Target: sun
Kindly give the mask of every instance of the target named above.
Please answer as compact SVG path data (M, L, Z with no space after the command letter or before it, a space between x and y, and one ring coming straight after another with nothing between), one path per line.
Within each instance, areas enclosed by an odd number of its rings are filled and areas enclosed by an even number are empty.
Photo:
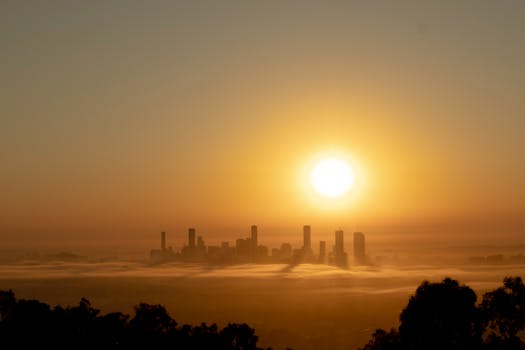
M327 158L319 161L314 167L311 173L310 178L311 185L318 194L327 197L340 197L346 194L353 186L355 179L354 173L348 163L343 160L335 158Z

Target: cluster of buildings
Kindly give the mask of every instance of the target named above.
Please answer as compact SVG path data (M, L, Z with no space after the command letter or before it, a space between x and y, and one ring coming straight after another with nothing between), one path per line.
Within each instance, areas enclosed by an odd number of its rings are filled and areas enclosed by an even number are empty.
M179 261L184 262L196 262L223 265L249 263L280 263L293 264L308 263L329 264L344 268L348 267L349 258L344 246L344 230L335 230L335 244L330 252L327 251L326 241L320 241L318 254L314 253L311 243L311 227L307 225L303 226L303 247L294 249L289 243L282 243L279 248L274 248L269 251L268 247L258 243L258 227L252 224L249 237L236 239L235 246L230 246L229 242L223 242L219 245L212 245L206 246L202 236L196 236L196 231L193 227L188 229L188 241L180 251L176 252L170 247L166 247L166 232L161 232L161 244L160 249L153 249L150 254L150 259L155 262ZM353 232L353 264L362 265L366 264L365 245L365 238L363 232Z

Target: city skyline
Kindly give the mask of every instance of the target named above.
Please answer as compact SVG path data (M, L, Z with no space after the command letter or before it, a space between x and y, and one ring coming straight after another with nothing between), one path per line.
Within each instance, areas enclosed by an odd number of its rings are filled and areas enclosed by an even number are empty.
M282 242L270 250L268 246L258 244L258 225L251 225L249 238L237 238L234 245L230 245L230 241L221 241L220 245L206 245L203 235L196 236L196 228L187 228L187 238L178 252L171 245L167 245L167 234L165 230L160 233L160 249L151 249L150 254L150 261L156 263L161 263L173 261L227 265L249 263L261 264L280 263L288 264L291 266L303 263L325 264L332 265L345 269L352 265L364 265L372 263L365 253L364 233L360 232L353 232L353 261L349 262L349 257L345 250L344 237L344 231L340 229L335 231L334 244L328 255L326 249L326 240L319 240L319 250L312 250L311 225L303 225L303 237L302 246L295 248L288 242Z
M255 0L133 0L83 1L1 0L0 11L0 335L20 349L31 343L111 346L172 347L190 349L398 350L403 349L496 350L525 349L525 153L525 1L433 0Z

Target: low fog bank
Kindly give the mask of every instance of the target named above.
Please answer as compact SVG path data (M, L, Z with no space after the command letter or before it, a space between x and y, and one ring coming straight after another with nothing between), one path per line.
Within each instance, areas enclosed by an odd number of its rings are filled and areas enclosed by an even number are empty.
M37 280L97 278L130 278L138 280L165 280L178 281L186 283L192 279L213 283L215 278L224 281L229 279L231 283L248 282L256 283L267 280L291 281L316 283L316 289L333 290L335 285L346 293L378 294L392 292L392 287L405 288L409 291L414 290L414 285L424 280L438 280L448 276L469 284L473 287L477 285L490 287L501 282L503 275L520 275L525 269L525 265L474 265L448 265L444 266L424 265L401 266L395 265L355 266L345 269L323 264L300 264L296 265L278 264L246 264L226 266L213 266L201 264L181 263L168 263L155 265L146 263L127 261L93 262L76 262L54 261L47 262L24 261L16 263L0 265L0 280ZM311 292L314 290L306 290L303 292Z
M74 305L84 296L104 312L121 311L131 313L133 306L142 301L163 304L179 323L217 323L224 326L227 322L246 322L256 329L262 345L280 349L288 346L297 349L355 349L365 343L375 328L389 328L397 325L399 313L422 280L439 281L448 276L472 287L479 295L500 285L504 276L518 276L523 274L525 266L517 265L483 266L479 265L445 266L420 265L404 266L390 265L355 267L345 270L325 265L304 264L293 266L278 264L218 267L177 263L157 265L134 261L77 262L51 261L45 262L22 261L0 266L0 289L13 289L19 298L36 298L51 304Z

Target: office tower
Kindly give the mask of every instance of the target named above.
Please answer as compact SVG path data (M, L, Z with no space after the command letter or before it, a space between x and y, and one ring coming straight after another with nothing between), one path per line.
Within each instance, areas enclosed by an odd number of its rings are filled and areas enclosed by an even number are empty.
M189 247L191 248L195 248L195 229L193 228L189 228L188 233Z
M252 244L254 248L257 248L258 244L258 230L257 225L252 225L251 228L251 238Z
M258 252L258 237L257 226L252 224L251 229L251 235L249 240L250 242L250 258L253 263L257 260Z
M288 258L292 255L292 248L291 244L287 243L282 243L280 249L282 255Z
M344 235L342 230L337 230L335 233L335 243L334 252L335 264L340 267L343 268L347 268L348 266L347 255L344 251Z
M345 252L344 251L344 235L342 230L337 230L335 233L335 252L336 254Z
M163 232L161 232L161 250L164 251L166 250L166 234L163 230Z
M252 248L252 244L251 239L237 239L235 248L236 254L239 257L244 261L249 261L251 258Z
M320 241L319 250L319 263L324 263L326 259L326 241Z
M303 228L303 248L305 252L310 251L311 249L311 229L309 225L305 225Z
M356 263L360 264L364 264L365 262L365 238L363 233L361 232L354 232L353 237L353 243L354 259Z

